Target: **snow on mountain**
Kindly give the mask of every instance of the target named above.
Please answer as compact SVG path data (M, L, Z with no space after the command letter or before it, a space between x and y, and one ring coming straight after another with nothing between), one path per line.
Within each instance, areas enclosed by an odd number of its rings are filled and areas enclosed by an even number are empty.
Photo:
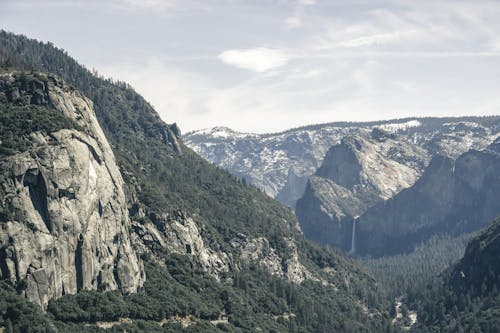
M413 127L417 127L421 126L421 125L420 121L416 120L411 120L406 122L400 123L389 123L376 126L376 127L381 129L387 132L394 133L407 130L408 129Z
M238 176L244 177L270 195L293 207L305 188L307 177L311 176L321 164L326 153L330 147L339 143L341 139L349 135L365 135L377 129L379 134L400 137L426 150L432 156L439 153L455 158L471 149L483 149L495 139L500 131L500 117L464 117L460 118L418 118L360 123L344 122L314 125L271 134L262 134L240 133L225 127L218 127L188 133L183 136L184 143L206 159ZM397 162L397 149L393 149L394 158Z

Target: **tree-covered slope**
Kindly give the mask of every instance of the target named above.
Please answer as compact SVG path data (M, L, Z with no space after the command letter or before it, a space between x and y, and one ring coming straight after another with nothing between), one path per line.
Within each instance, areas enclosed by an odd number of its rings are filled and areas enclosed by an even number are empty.
M414 328L414 332L497 332L500 325L499 315L500 311L500 258L498 254L500 247L500 219L496 219L490 226L469 242L464 257L455 265L434 282L429 284L426 288L414 292L409 295L410 306L418 311L419 324Z
M116 293L87 292L54 300L49 304L45 330L73 331L98 331L97 321L111 322L112 331L186 331L283 332L320 332L343 331L361 332L392 331L386 311L387 302L374 280L362 269L337 252L313 245L305 240L296 227L297 222L291 210L268 197L256 188L208 163L182 144L177 126L164 123L152 107L127 84L104 79L85 69L63 51L48 44L0 31L0 61L4 68L47 72L59 76L92 100L96 115L112 148L124 180L130 218L132 222L131 236L145 264L147 278L143 288L137 293L126 296ZM23 331L22 324L31 319L24 313L13 323L11 311L0 311L0 326L13 325L13 331ZM0 310L12 307L9 297L1 300ZM11 119L19 110L12 107L5 117ZM19 149L14 141L8 149ZM183 328L179 326L178 321L190 324Z

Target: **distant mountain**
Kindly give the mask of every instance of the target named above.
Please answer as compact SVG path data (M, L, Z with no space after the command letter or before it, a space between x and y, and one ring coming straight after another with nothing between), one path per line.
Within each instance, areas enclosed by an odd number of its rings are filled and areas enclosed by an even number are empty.
M497 138L500 132L500 117L462 117L458 118L416 118L366 123L336 123L311 126L274 134L261 135L238 133L226 128L217 128L189 133L184 136L186 142L207 159L237 175L244 177L288 205L294 207L302 230L308 238L321 243L339 246L347 252L355 250L359 254L380 255L385 252L368 247L369 240L361 244L365 232L375 239L371 242L382 248L388 239L376 239L377 235L393 232L396 236L402 226L383 227L393 220L401 219L395 211L400 211L405 216L412 216L406 205L380 216L375 212L389 205L396 207L400 201L391 199L402 191L415 185L419 189L428 177L428 186L444 196L446 175L429 176L432 169L441 170L439 163L448 161L454 165L454 160L471 149L483 150ZM387 254L409 251L415 243L409 242L403 250L402 245L408 238L391 239L393 251L386 246ZM424 202L434 202L440 198L426 198L418 208L430 219L440 219L436 210L426 209ZM420 235L419 241L427 239L428 233ZM437 156L443 156L438 158L427 168L430 161ZM357 240L359 245L356 250L354 245ZM361 217L359 221L354 222L356 217ZM425 177L419 180L427 169ZM382 224L380 219L388 221Z
M352 235L355 227L353 220L376 204L392 197L403 189L412 186L421 175L421 171L427 163L429 158L429 153L422 148L409 142L404 138L383 131L376 127L372 132L360 129L360 134L344 137L339 144L331 147L328 151L320 168L316 171L315 175L310 177L304 195L296 202L296 214L305 235L310 238L321 243L339 246L349 252L352 245Z
M492 142L500 128L500 117L462 117L458 118L413 118L361 123L341 122L308 126L271 134L258 134L240 133L224 127L219 127L187 133L182 137L185 143L204 158L236 175L244 178L291 207L295 207L295 203L302 195L307 183L306 178L314 174L321 165L326 154L330 147L339 144L344 137L351 135L365 135L375 129L375 132L394 134L426 150L430 156L441 154L455 158L472 148L482 149Z
M353 238L356 239L356 253L362 255L380 256L407 252L413 250L414 246L436 234L442 233L454 236L479 230L500 214L500 205L498 201L500 194L500 138L485 149L481 150L471 150L458 157L455 161L446 156L436 155L431 161L421 177L413 186L402 191L393 197L370 208L359 217Z

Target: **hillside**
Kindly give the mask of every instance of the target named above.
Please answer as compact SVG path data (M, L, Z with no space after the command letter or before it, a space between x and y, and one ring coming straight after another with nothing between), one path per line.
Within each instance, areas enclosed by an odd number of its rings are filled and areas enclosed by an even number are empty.
M498 253L500 245L500 220L496 219L490 226L469 242L465 254L461 260L427 288L412 292L409 297L409 305L418 311L419 323L415 328L414 332L429 332L433 331L446 332L498 332L500 307L499 293L500 281L500 273L498 269L500 265Z
M39 313L26 303L23 297L33 298L25 290L32 284L18 277L3 284L0 305L0 325L15 332L33 331L92 332L100 330L104 322L111 323L112 331L138 331L159 332L182 331L212 331L251 332L255 331L300 332L354 331L358 332L391 331L387 310L388 303L375 282L362 268L335 251L313 245L304 239L297 227L297 222L291 210L268 197L258 189L205 161L182 143L178 126L165 124L150 105L127 84L98 77L77 63L63 51L52 46L5 32L0 32L0 61L9 75L44 77L57 81L62 78L65 82L55 84L55 88L67 86L92 104L83 116L94 112L103 134L101 145L107 146L108 140L123 182L123 197L119 194L120 205L127 208L118 224L123 225L123 236L113 238L112 243L120 247L130 238L131 248L144 264L145 279L137 293L126 289L126 295L113 291L103 293L97 277L94 288L85 283L75 290L67 290L50 297L46 315ZM40 93L43 98L30 98L22 110L9 99L1 101L5 116L16 121L25 130L2 141L2 164L34 149L38 143L42 149L49 149L51 143L31 139L42 135L55 136L81 124L72 122L49 103L43 110L43 119L60 119L31 126L39 120L37 110L60 95L45 88ZM10 278L10 260L18 266L20 257L11 255L8 235L2 242L2 279ZM42 182L25 185L39 198L43 208L49 191L40 191ZM70 201L79 196L79 192L58 190L62 200ZM12 192L7 185L11 175L2 167L5 180L1 183L7 198ZM0 217L2 227L12 224L12 216L4 212ZM68 238L76 244L74 251L76 264L82 247L79 239ZM45 155L49 174L58 155ZM30 220L18 214L17 219L21 225L29 226ZM50 205L50 220L61 209ZM15 242L14 249L21 252L27 245ZM101 206L96 204L97 213L109 218ZM39 96L35 85L30 91L30 96ZM52 237L56 233L49 227L44 233ZM33 329L32 321L35 316L39 326ZM42 216L46 215L44 209L34 209ZM24 118L16 119L17 113L23 111ZM12 91L2 90L6 97ZM28 269L28 278L35 275ZM117 263L111 263L116 272ZM47 264L42 260L40 269Z

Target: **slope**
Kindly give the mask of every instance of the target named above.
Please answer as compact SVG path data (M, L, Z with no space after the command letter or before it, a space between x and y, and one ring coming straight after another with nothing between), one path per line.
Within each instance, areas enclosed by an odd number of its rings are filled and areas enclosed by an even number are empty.
M376 204L393 196L402 190L412 185L418 178L424 165L428 163L428 153L420 147L409 142L405 138L377 129L370 131L362 131L358 134L344 137L339 144L331 147L314 176L310 177L303 197L298 200L296 206L296 214L306 237L315 241L341 247L346 251L355 250L352 243L352 237L355 226L353 220L357 216L361 215L368 209Z
M500 219L496 219L490 226L469 242L464 256L458 263L425 289L409 294L409 305L418 311L419 322L414 332L429 332L433 331L446 332L498 332L500 308L500 296L499 292L500 284L500 263L498 253L500 246Z

